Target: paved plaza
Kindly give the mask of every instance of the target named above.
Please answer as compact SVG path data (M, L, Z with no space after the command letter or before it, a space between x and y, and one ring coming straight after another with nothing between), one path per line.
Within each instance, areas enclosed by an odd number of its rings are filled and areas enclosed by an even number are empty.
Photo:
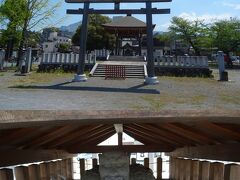
M175 109L182 110L203 109L232 110L240 108L240 83L239 70L233 70L229 71L230 82L217 82L218 77L217 70L213 70L215 78L201 78L179 77L159 77L159 85L143 85L143 79L109 80L102 78L95 77L91 78L86 82L76 83L71 82L73 75L69 74L58 75L53 73L34 73L28 76L15 76L13 72L0 73L0 109L5 110L66 110L132 110L162 110Z

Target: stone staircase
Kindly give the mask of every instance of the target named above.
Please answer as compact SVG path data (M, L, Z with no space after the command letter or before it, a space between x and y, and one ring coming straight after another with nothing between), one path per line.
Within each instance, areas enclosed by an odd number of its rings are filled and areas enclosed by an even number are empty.
M145 57L143 56L109 56L109 59L107 60L111 61L115 61L128 62L143 62L145 61Z
M95 77L105 77L106 70L106 66L124 66L125 68L125 78L144 78L147 76L146 65L144 61L144 57L138 56L111 56L108 61L105 61L100 63L96 63L91 72L90 71L90 76Z

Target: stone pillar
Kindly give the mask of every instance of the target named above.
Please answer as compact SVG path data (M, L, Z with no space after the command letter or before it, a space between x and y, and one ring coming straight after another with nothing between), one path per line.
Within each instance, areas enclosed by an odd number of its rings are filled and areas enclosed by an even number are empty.
M224 180L239 180L240 176L240 165L234 164L227 164L229 165L225 165L224 178Z
M47 168L47 164L45 163L43 163L39 165L40 167L39 166L40 170L40 179L42 180L46 180L50 179L49 172L48 174Z
M0 70L1 72L4 68L4 64L5 52L4 50L0 50Z
M39 165L33 164L35 165L31 165L28 167L29 179L32 180L41 180L40 177L40 169Z
M162 180L162 159L163 158L159 157L157 159L157 178L158 180Z
M136 164L136 158L131 158L131 163L132 165Z
M219 51L217 57L218 62L219 74L219 80L222 81L228 81L227 71L226 73L225 71L225 66L224 57L224 53L221 51Z
M95 157L94 159L93 157L92 162L93 167L97 166L98 165L98 161Z
M149 168L149 158L144 158L144 166L148 168Z
M80 172L81 178L82 176L85 172L85 159L80 159Z
M104 153L99 155L99 167L100 177L102 180L107 179L120 179L129 180L129 175L130 171L129 164L129 157L127 153L121 152L110 152L108 153Z
M224 180L224 164L222 163L211 163L210 166L210 180Z
M14 180L13 174L13 170L11 169L0 169L0 180Z
M25 69L25 73L29 73L31 68L32 60L32 48L27 48L26 57Z
M199 164L199 179L202 180L211 180L209 179L210 177L210 162L205 161L201 161Z
M191 180L199 180L199 161L195 160L192 160L191 165Z
M16 167L15 170L15 174L16 180L32 180L29 178L28 167L22 166L18 166L20 167Z

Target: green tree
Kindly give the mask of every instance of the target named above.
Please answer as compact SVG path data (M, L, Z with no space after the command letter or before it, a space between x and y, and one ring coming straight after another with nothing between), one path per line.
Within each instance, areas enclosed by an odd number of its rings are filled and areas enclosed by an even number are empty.
M25 1L25 5L22 11L24 12L22 27L21 39L18 50L18 62L20 62L23 58L23 49L25 45L27 38L28 38L27 33L29 31L34 28L39 27L43 25L53 16L57 8L59 7L60 3L58 2L52 5L50 4L50 0L23 0Z
M66 43L62 43L58 45L58 52L63 53L68 53L70 50L70 46L71 48L70 44Z
M109 49L113 49L114 42L115 36L106 32L102 25L103 24L111 22L110 18L106 16L98 15L90 15L89 18L88 34L87 43L87 50L101 49L104 48ZM80 43L80 37L81 27L80 25L76 32L72 38L72 41L74 45L79 45Z
M213 24L212 29L212 31L214 39L214 44L219 50L223 51L227 54L229 54L229 52L234 52L240 50L240 20L238 19L232 19L230 20L222 20L217 22Z
M212 38L210 29L208 25L204 24L204 22L199 20L191 21L189 21L183 18L177 17L173 17L171 21L171 26L169 27L170 31L174 34L177 39L181 40L186 43L190 45L194 50L196 55L200 55L203 48L207 48L211 47L212 43Z
M3 0L2 2L1 0L0 11L0 19L2 26L6 28L6 29L2 31L1 46L5 46L7 43L6 58L8 58L11 56L13 47L18 45L20 40L20 32L19 34L20 27L23 22L23 18L24 14L22 10L25 6L25 1L23 0Z

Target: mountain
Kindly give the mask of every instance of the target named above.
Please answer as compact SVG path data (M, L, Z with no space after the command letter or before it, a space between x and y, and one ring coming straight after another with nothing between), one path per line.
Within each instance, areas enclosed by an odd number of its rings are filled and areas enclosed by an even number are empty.
M61 32L62 31L66 31L70 32L75 33L75 32L81 23L82 22L76 22L78 23L74 23L67 26L62 26L59 28Z

